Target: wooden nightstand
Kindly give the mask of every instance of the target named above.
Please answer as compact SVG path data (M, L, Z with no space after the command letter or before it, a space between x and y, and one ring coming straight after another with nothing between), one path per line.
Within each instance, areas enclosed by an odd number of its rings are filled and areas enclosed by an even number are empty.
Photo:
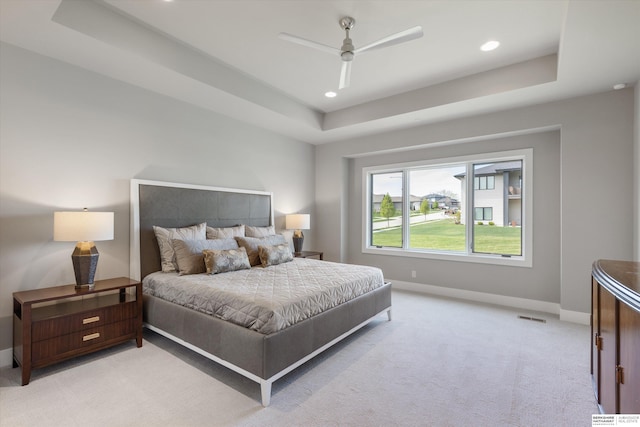
M323 260L323 252L313 251L302 251L300 252L294 252L294 257L307 258L316 258L320 260Z
M74 284L17 292L13 293L13 322L14 326L13 341L13 367L22 366L22 386L29 383L32 369L39 368L77 356L87 354L136 338L137 347L142 347L142 286L140 282L123 277L112 279L96 281L94 287L76 288Z

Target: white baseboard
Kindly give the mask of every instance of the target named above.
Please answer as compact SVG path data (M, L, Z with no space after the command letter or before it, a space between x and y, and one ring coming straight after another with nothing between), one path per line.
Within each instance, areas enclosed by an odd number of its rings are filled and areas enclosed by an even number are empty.
M586 313L570 311L561 309L559 304L542 301L480 292L415 283L389 279L394 289L405 290L415 292L442 296L473 301L529 310L559 315L561 321L565 321L589 325L590 323L590 314Z
M560 313L559 316L561 321L565 321L575 323L586 325L591 325L591 314L589 313L579 312L567 310L560 309Z
M0 350L0 367L4 367L12 365L13 359L13 349L11 348L7 348L9 349Z

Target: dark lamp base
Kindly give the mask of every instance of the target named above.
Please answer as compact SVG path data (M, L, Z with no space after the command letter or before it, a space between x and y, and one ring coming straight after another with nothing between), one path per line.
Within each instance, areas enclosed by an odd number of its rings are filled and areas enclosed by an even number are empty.
M300 237L293 236L295 237L291 238L293 239L294 251L295 253L299 253L302 252L304 237L302 233L300 231Z
M79 242L76 246L71 256L76 280L76 288L85 287L87 286L92 287L94 286L94 279L99 257L99 254L93 242Z

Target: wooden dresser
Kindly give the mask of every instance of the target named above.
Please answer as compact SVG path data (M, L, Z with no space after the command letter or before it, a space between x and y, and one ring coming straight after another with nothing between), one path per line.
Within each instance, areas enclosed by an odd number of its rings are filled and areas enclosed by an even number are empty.
M125 277L96 281L93 287L76 288L75 284L17 292L13 293L14 326L13 345L14 367L22 366L22 386L29 383L32 369L48 365L80 355L89 353L115 345L134 338L138 347L142 347L142 288L140 282Z
M591 359L591 373L596 397L602 413L640 414L640 263L635 262L608 260L599 260L593 263L592 276L592 311L591 326L592 330Z

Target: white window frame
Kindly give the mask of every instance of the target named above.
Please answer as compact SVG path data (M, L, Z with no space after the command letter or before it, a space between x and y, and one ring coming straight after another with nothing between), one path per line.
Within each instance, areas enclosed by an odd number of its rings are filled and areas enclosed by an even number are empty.
M367 167L362 169L362 219L362 253L369 254L431 259L512 266L532 268L533 262L533 148L485 153L462 156ZM467 164L466 177L474 176L472 163L510 161L513 160L522 160L522 178L524 185L521 191L522 215L522 256L494 254L474 253L472 249L473 207L474 179L466 179L467 190L465 204L470 211L465 225L466 229L466 252L449 252L408 248L409 236L408 218L409 214L408 209L403 209L403 248L375 247L371 245L371 234L369 228L371 221L371 182L370 175L380 173L402 170L408 170L428 166L443 166ZM409 195L408 173L404 173L403 194L403 200L407 203Z

